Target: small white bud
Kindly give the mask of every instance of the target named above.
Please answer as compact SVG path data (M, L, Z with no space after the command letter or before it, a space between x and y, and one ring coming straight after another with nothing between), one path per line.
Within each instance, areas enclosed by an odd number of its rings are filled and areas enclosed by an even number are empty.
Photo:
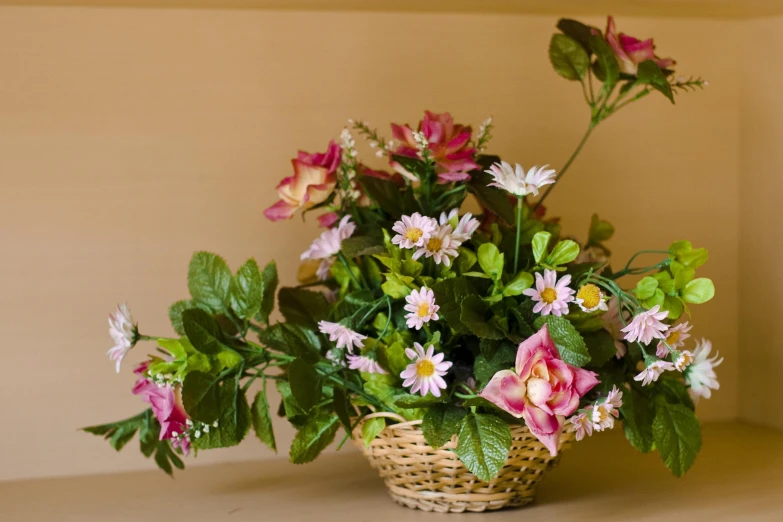
M203 430L205 433L209 433L210 429L210 426L208 425L204 425Z
M194 434L196 439L200 438L201 434L201 431L197 430Z

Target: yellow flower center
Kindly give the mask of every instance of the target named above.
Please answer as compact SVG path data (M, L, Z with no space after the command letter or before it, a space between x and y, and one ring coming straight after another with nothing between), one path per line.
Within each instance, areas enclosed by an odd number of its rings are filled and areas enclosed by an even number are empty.
M585 308L591 309L597 307L600 303L601 295L600 290L595 284L586 284L580 288L577 294L577 298L582 300L582 303Z
M693 358L690 354L686 352L682 352L677 365L676 365L678 370L682 371L693 362Z
M425 317L429 315L430 313L430 308L428 303L421 303L418 308L417 313L418 317Z
M443 243L442 239L436 237L432 237L434 238L429 239L426 246L427 250L434 252L438 252L441 250Z
M557 298L557 291L553 288L545 288L540 294L541 300L548 304L553 303Z
M679 341L680 337L680 332L681 331L677 330L672 332L666 337L666 343L672 346Z
M423 231L419 228L409 228L405 233L404 237L414 243L419 241L423 235Z
M429 360L420 360L416 365L416 369L418 377L428 377L432 376L435 372L435 367L433 363Z

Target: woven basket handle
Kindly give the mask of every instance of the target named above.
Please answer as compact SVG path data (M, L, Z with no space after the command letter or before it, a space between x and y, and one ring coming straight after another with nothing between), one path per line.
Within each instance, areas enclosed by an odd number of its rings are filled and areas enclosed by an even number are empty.
M377 413L372 413L365 416L362 421L365 421L374 418L381 418L379 417L388 418L394 420L400 423L405 423L409 421L403 417L397 414L389 412L375 412Z

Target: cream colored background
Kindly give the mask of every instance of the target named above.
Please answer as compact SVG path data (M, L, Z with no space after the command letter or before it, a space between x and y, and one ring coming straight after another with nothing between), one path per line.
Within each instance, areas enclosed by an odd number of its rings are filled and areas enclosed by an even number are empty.
M477 125L490 113L498 124L490 151L526 165L548 163L560 167L578 141L589 118L578 85L561 80L550 70L546 50L556 16L330 13L53 8L0 8L0 246L0 316L4 374L0 382L0 479L127 470L152 466L135 451L135 441L118 456L101 439L75 431L80 426L122 418L143 408L130 393L132 365L143 358L147 346L139 346L118 376L104 354L110 345L105 318L117 301L127 301L145 334L168 335L167 305L186 296L186 266L194 249L221 252L235 269L245 258L278 259L283 283L293 283L298 256L317 232L313 222L268 223L261 211L275 200L274 185L288 173L295 150L321 151L348 117L365 118L388 134L388 121L416 123L424 110L451 111L457 121ZM711 260L703 272L714 279L719 292L712 304L694 309L695 335L710 337L727 360L720 369L722 389L698 408L702 419L731 419L739 416L738 297L740 222L754 233L742 242L769 238L750 216L768 217L768 232L775 232L774 196L763 180L746 187L748 177L763 172L774 178L780 123L758 99L741 106L764 119L764 127L740 115L740 42L751 28L732 21L622 18L619 28L640 36L655 35L661 55L675 55L680 71L702 75L712 84L705 92L679 96L676 108L657 95L611 118L599 128L550 202L552 213L562 215L566 231L583 238L593 210L618 226L612 246L619 260L642 248L666 248L671 240L686 238L710 250ZM271 457L272 453L253 439L240 447L201 454L195 463ZM765 366L773 349L762 336L753 346L743 342L743 363ZM776 266L769 256L751 298L767 292ZM278 441L284 455L292 432L278 421ZM740 151L763 155L755 169L740 161ZM760 96L776 96L772 83L758 88ZM756 206L756 196L766 197L767 208ZM767 73L771 82L782 80L777 71Z

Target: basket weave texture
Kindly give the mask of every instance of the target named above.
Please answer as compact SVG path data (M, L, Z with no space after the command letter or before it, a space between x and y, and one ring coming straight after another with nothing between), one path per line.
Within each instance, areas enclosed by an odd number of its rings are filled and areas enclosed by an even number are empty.
M456 436L442 448L434 449L426 443L420 425L422 421L409 421L390 413L369 414L365 419L381 416L400 422L387 426L365 449L362 439L362 423L354 429L353 438L383 479L391 496L397 503L410 508L444 513L479 512L526 505L533 501L536 487L546 471L556 465L561 456L551 457L549 452L525 426L511 426L512 442L507 461L497 476L490 482L481 481L466 468L453 451L457 445ZM569 446L573 433L563 431L560 444L561 450Z

